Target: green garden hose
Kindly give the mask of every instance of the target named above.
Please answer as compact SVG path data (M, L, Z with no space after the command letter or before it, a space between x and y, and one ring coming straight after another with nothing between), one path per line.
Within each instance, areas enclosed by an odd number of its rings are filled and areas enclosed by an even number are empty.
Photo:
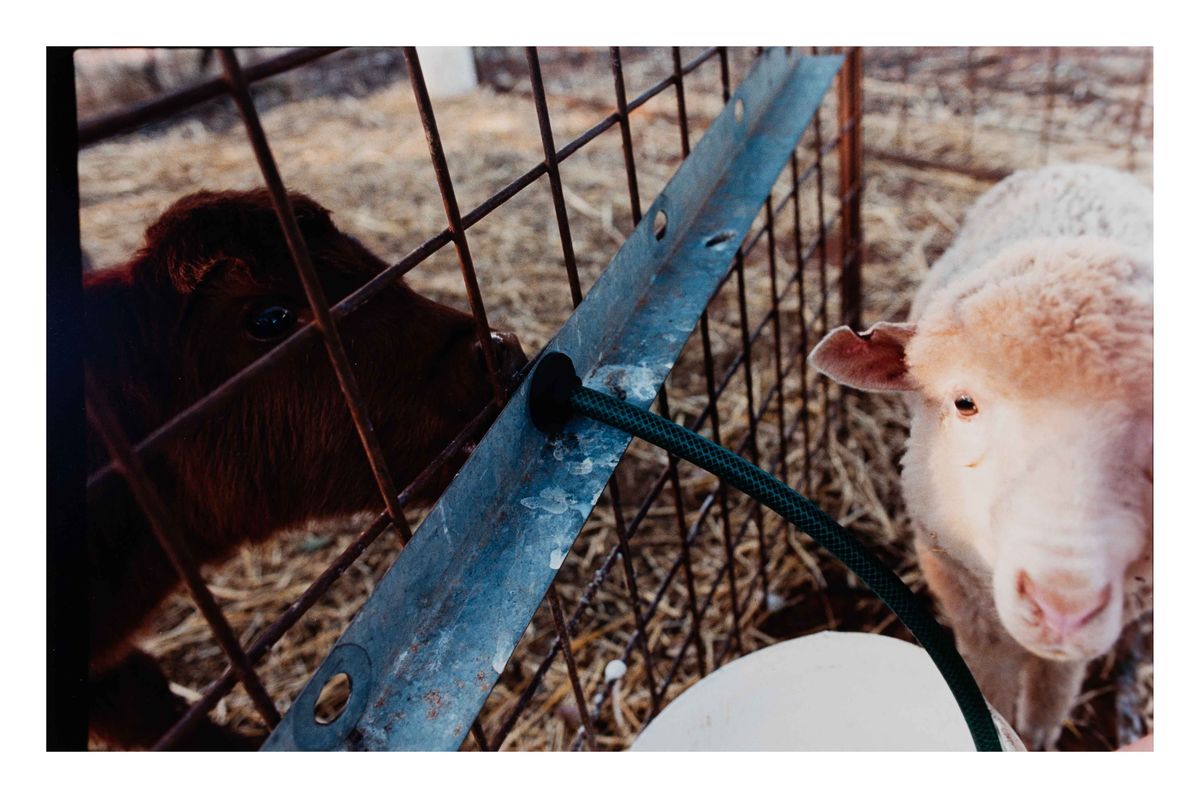
M855 574L898 616L928 653L941 672L961 710L977 750L998 751L1003 749L988 706L970 671L946 633L903 582L826 513L784 483L744 459L685 428L614 397L582 386L569 357L552 351L540 360L531 381L530 408L534 423L545 432L558 431L573 412L625 431L713 474L779 514L817 542Z

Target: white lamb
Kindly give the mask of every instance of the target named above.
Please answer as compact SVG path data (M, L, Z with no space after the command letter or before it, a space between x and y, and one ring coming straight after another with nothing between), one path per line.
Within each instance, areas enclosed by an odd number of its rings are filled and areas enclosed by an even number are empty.
M906 501L917 526L916 549L924 575L955 630L958 645L991 704L1009 719L1030 748L1052 748L1079 693L1088 661L1109 651L1126 623L1150 608L1152 588L1152 342L1152 192L1128 175L1096 166L1058 166L1016 173L984 194L969 212L956 241L933 268L916 296L907 324L879 322L861 335L844 326L831 332L809 356L817 370L849 386L870 391L906 391L913 420L901 477Z

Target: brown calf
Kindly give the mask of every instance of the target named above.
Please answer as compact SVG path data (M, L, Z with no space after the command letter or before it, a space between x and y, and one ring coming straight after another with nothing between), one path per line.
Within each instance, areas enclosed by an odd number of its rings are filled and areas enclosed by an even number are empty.
M90 382L116 414L130 440L139 440L276 345L312 317L267 193L251 192L198 193L177 201L147 230L144 247L124 266L85 275L85 366ZM381 508L382 501L324 348L317 342L267 370L195 429L179 436L146 462L151 478L171 509L193 559L200 563L222 560L243 543L262 541L276 531L307 520ZM422 297L397 280L338 326L397 487L410 482L492 398L472 317ZM132 638L180 581L125 483L115 478L97 485L88 501L88 548L90 575L91 734L119 747L149 747L175 722L187 706L172 694L154 659L133 646ZM291 197L301 230L330 304L336 303L385 268L385 264L333 224L326 209L298 193ZM190 748L246 747L255 743L205 721L181 745ZM515 336L492 334L503 375L513 374L526 361ZM104 465L110 456L93 433L88 440L89 471ZM431 483L426 500L436 496L462 464L462 455Z

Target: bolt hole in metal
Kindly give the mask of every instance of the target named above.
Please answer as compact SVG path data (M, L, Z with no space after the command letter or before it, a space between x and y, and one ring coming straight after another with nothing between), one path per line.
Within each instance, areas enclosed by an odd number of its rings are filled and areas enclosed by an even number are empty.
M325 726L333 723L342 715L349 703L352 686L351 680L348 674L344 672L340 672L333 675L324 685L315 704L314 711L314 721L319 725Z
M734 107L734 117L736 122L740 123L743 121L745 113L745 107L742 99L738 98L735 102Z
M668 223L668 218L666 212L660 209L655 215L653 229L655 239L661 241L666 235Z
M735 235L733 231L725 230L714 235L705 241L705 248L721 248L731 240Z

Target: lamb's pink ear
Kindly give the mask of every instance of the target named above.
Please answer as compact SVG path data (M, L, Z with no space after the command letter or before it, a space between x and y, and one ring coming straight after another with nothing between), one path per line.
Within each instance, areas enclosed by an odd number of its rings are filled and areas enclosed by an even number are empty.
M879 322L863 333L856 333L845 325L829 332L810 354L808 360L818 371L842 384L865 391L911 391L917 389L917 384L908 372L905 357L905 347L915 333L915 325Z

